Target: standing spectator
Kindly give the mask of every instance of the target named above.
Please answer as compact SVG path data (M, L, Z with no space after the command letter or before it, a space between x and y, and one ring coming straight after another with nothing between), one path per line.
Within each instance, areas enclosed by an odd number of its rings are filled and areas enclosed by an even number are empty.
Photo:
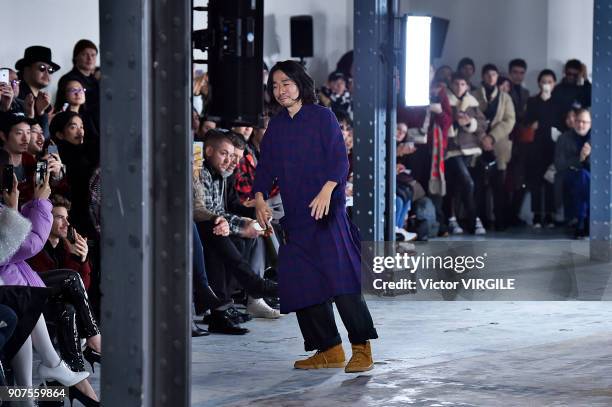
M96 124L94 114L88 107L87 100L91 99L91 96L86 94L87 90L83 82L78 79L71 79L62 82L62 87L58 87L55 106L54 107L56 113L67 110L79 113L84 123L85 131L88 136L86 142L99 139L99 133Z
M441 84L448 89L450 85L452 78L453 72L451 67L447 65L443 65L436 70L434 76L434 81L433 79L434 84Z
M522 123L525 115L527 105L527 101L529 97L529 90L523 87L524 80L527 69L527 64L525 60L521 59L514 59L509 62L508 72L511 83L510 95L515 109L516 123Z
M525 126L534 132L533 142L525 143L523 150L527 156L524 161L525 169L525 177L531 196L531 206L534 214L533 227L539 228L544 224L549 227L554 227L554 214L555 210L553 180L545 180L545 175L554 161L555 143L550 136L558 116L558 109L551 96L556 83L556 77L553 71L547 69L540 72L538 76L538 84L541 91L536 95L528 99L525 120ZM542 201L542 194L545 199ZM521 146L521 140L518 141Z
M73 51L73 66L72 70L60 78L58 85L58 89L67 89L66 82L74 79L83 85L87 93L87 110L91 113L94 125L98 133L100 128L99 116L100 114L100 100L99 81L96 75L96 61L98 53L98 48L92 41L85 39L81 39L75 45Z
M566 211L566 219L576 220L575 238L580 239L588 237L589 217L590 177L590 162L591 146L590 142L591 116L590 112L584 108L576 111L575 128L566 132L558 139L555 152L555 166L559 175L564 180L564 200Z
M485 119L479 108L478 101L468 92L469 86L467 79L460 73L454 73L448 98L452 111L453 122L448 133L448 146L445 158L448 192L445 199L446 214L449 218L449 229L451 233L457 234L464 233L454 214L453 199L459 199L464 206L465 216L465 227L469 233L486 234L479 218L477 219L474 192L474 182L468 168L473 159L481 154L480 142L485 136Z
M476 93L476 98L487 121L486 134L481 141L482 148L484 152L480 158L479 163L474 170L476 177L476 193L479 214L483 221L487 222L489 217L486 207L487 190L486 185L490 185L493 193L495 225L498 230L503 230L507 225L507 206L509 198L505 188L507 164L510 160L512 151L512 143L510 136L515 124L515 112L511 97L507 94L498 90L497 83L499 72L496 66L492 64L486 64L482 69L482 86Z
M564 70L564 77L561 81L555 88L552 96L556 104L559 106L560 114L558 118L558 128L563 128L563 120L566 112L573 109L586 108L591 107L591 84L588 78L586 67L580 60L572 59L566 62Z
M29 117L33 105L34 113L34 117L44 130L46 138L49 138L49 120L48 113L52 110L51 103L51 97L47 92L43 91L50 83L51 75L59 70L60 66L53 62L50 48L39 46L32 46L27 48L24 53L24 57L16 62L15 68L18 72L18 77L22 80L20 84L18 98L24 100L26 113Z
M470 93L474 91L478 88L472 84L471 80L475 72L475 65L474 60L468 57L464 57L458 63L456 72L460 73L466 80L469 86Z

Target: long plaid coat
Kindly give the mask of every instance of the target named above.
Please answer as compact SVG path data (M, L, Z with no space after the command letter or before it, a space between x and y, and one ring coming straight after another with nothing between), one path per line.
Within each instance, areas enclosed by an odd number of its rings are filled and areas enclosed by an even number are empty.
M345 207L345 188L349 165L346 149L338 122L331 110L314 104L306 104L291 118L285 108L270 121L262 142L260 159L257 165L253 193L262 192L266 197L276 178L280 187L285 215L280 221L287 238L286 243L280 247L278 269L281 312L286 313L324 302L337 295L361 292L360 273L360 243L357 229L348 218ZM309 205L327 181L334 181L338 183L331 197L330 213L319 221L311 217Z

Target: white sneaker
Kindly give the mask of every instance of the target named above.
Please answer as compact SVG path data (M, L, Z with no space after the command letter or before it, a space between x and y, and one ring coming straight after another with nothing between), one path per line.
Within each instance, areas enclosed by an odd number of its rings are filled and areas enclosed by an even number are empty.
M259 298L260 299L249 299L246 310L253 318L277 319L281 317L281 313L277 310L270 307L263 299Z
M533 228L536 229L540 229L542 228L542 224L538 222L537 222L533 224Z
M477 235L484 235L486 234L486 230L483 225L479 217L477 217L475 223L475 232L473 232Z
M89 372L75 372L69 369L69 368L64 361L62 361L55 367L48 367L41 363L38 368L38 374L43 381L50 380L54 380L59 382L65 386L70 387L80 382L89 376Z
M458 223L456 217L452 216L454 217L449 218L449 227L451 234L463 234L464 232L463 230Z
M416 233L409 232L406 230L402 228L396 226L395 229L396 236L396 240L401 241L406 241L406 242L415 240L418 236Z

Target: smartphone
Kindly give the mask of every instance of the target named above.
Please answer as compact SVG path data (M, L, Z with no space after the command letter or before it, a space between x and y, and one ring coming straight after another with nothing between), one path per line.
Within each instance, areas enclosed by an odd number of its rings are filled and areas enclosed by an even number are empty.
M265 230L266 229L262 228L258 222L254 222L253 226L256 231L260 232Z
M50 154L59 154L58 148L56 144L51 143L47 148L47 153Z
M9 76L9 70L7 69L0 69L0 83L4 83L8 84L10 83Z
M14 169L13 165L7 164L2 169L2 173L0 179L0 190L10 193L12 192L14 177Z
M67 237L68 241L73 244L76 242L74 226L69 226L68 228Z
M46 160L38 160L36 164L35 181L36 185L42 185L44 182L45 177L47 173L47 165L48 165Z

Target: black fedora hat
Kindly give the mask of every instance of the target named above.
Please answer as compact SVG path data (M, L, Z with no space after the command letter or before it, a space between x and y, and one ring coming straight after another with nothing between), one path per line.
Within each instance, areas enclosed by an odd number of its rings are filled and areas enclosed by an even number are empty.
M46 47L40 46L31 46L26 48L24 52L24 57L15 63L15 67L17 71L22 71L24 67L33 63L38 62L43 62L51 66L55 72L56 71L60 70L60 66L52 61L51 49Z

